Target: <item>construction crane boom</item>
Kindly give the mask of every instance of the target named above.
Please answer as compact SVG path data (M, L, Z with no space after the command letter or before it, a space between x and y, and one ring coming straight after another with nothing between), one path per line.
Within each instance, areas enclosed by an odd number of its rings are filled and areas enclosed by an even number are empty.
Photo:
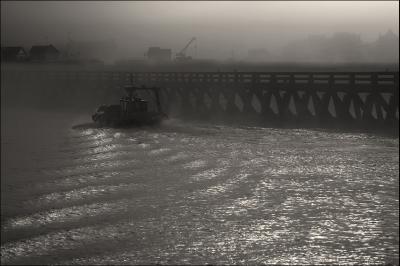
M178 54L180 54L184 55L187 49L193 41L197 40L196 39L194 36L186 45Z
M187 48L197 39L194 37L193 37L180 52L176 54L176 56L175 60L178 61L184 62L192 60L192 57L188 56L186 56L186 52Z

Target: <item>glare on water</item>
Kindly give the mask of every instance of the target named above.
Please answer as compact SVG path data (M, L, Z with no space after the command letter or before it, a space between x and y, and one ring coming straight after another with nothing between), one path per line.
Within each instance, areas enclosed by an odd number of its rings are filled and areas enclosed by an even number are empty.
M33 111L22 114L9 111L2 125L2 232L1 263L134 264L165 263L172 264L229 264L292 263L301 264L334 263L338 264L399 263L399 188L398 181L399 143L397 138L351 133L337 133L299 129L242 128L171 120L159 127L135 129L88 128L71 129L77 123L76 114L55 114Z

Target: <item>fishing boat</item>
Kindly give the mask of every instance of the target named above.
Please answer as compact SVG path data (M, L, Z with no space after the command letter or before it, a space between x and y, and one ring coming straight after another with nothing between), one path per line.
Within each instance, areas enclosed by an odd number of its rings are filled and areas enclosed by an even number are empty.
M122 126L138 126L159 124L164 119L168 117L162 110L160 100L160 89L156 87L136 87L132 85L128 85L124 87L127 95L120 98L120 103L113 105L101 105L92 116L93 121L101 126L121 127ZM152 110L149 107L149 102L137 96L142 92L149 94L153 96L154 101Z

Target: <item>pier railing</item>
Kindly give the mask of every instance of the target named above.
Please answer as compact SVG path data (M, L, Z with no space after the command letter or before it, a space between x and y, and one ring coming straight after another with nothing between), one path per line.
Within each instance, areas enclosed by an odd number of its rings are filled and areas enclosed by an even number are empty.
M193 82L220 83L226 83L230 84L234 83L261 84L311 84L315 85L319 84L340 85L379 85L381 86L398 84L399 76L399 72L301 72L271 72L267 73L261 72L187 72L120 72L103 71L99 72L95 71L31 71L27 72L17 71L9 71L8 75L20 78L40 78L59 79L63 80L68 79L78 80L82 79L111 80L119 81L123 80L127 82L131 79L134 82L176 82L189 83Z
M138 85L159 86L162 90L162 101L166 109L181 114L194 114L204 117L212 117L222 114L235 117L246 116L254 116L268 122L281 122L294 121L301 124L308 121L318 124L337 122L351 124L359 122L369 125L375 124L379 126L386 125L397 128L399 116L399 72L123 72L101 71L8 71L2 72L2 78L15 81L23 86L31 84L50 84L47 88L48 94L55 90L59 93L81 94L89 91L93 96L107 90L108 96L104 96L103 100L111 95L118 97L121 91L116 89L125 84L133 83Z

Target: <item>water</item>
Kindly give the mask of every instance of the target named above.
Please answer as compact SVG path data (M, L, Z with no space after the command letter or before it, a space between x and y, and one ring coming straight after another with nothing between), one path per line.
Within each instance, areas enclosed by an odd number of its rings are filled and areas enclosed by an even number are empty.
M399 263L399 139L365 134L339 133L305 130L234 127L193 123L171 120L158 128L120 129L82 127L73 129L72 126L89 121L89 114L7 109L2 114L2 229L1 262L7 264L25 263L42 264L206 264L277 264L287 263L306 264L329 263L344 264Z

